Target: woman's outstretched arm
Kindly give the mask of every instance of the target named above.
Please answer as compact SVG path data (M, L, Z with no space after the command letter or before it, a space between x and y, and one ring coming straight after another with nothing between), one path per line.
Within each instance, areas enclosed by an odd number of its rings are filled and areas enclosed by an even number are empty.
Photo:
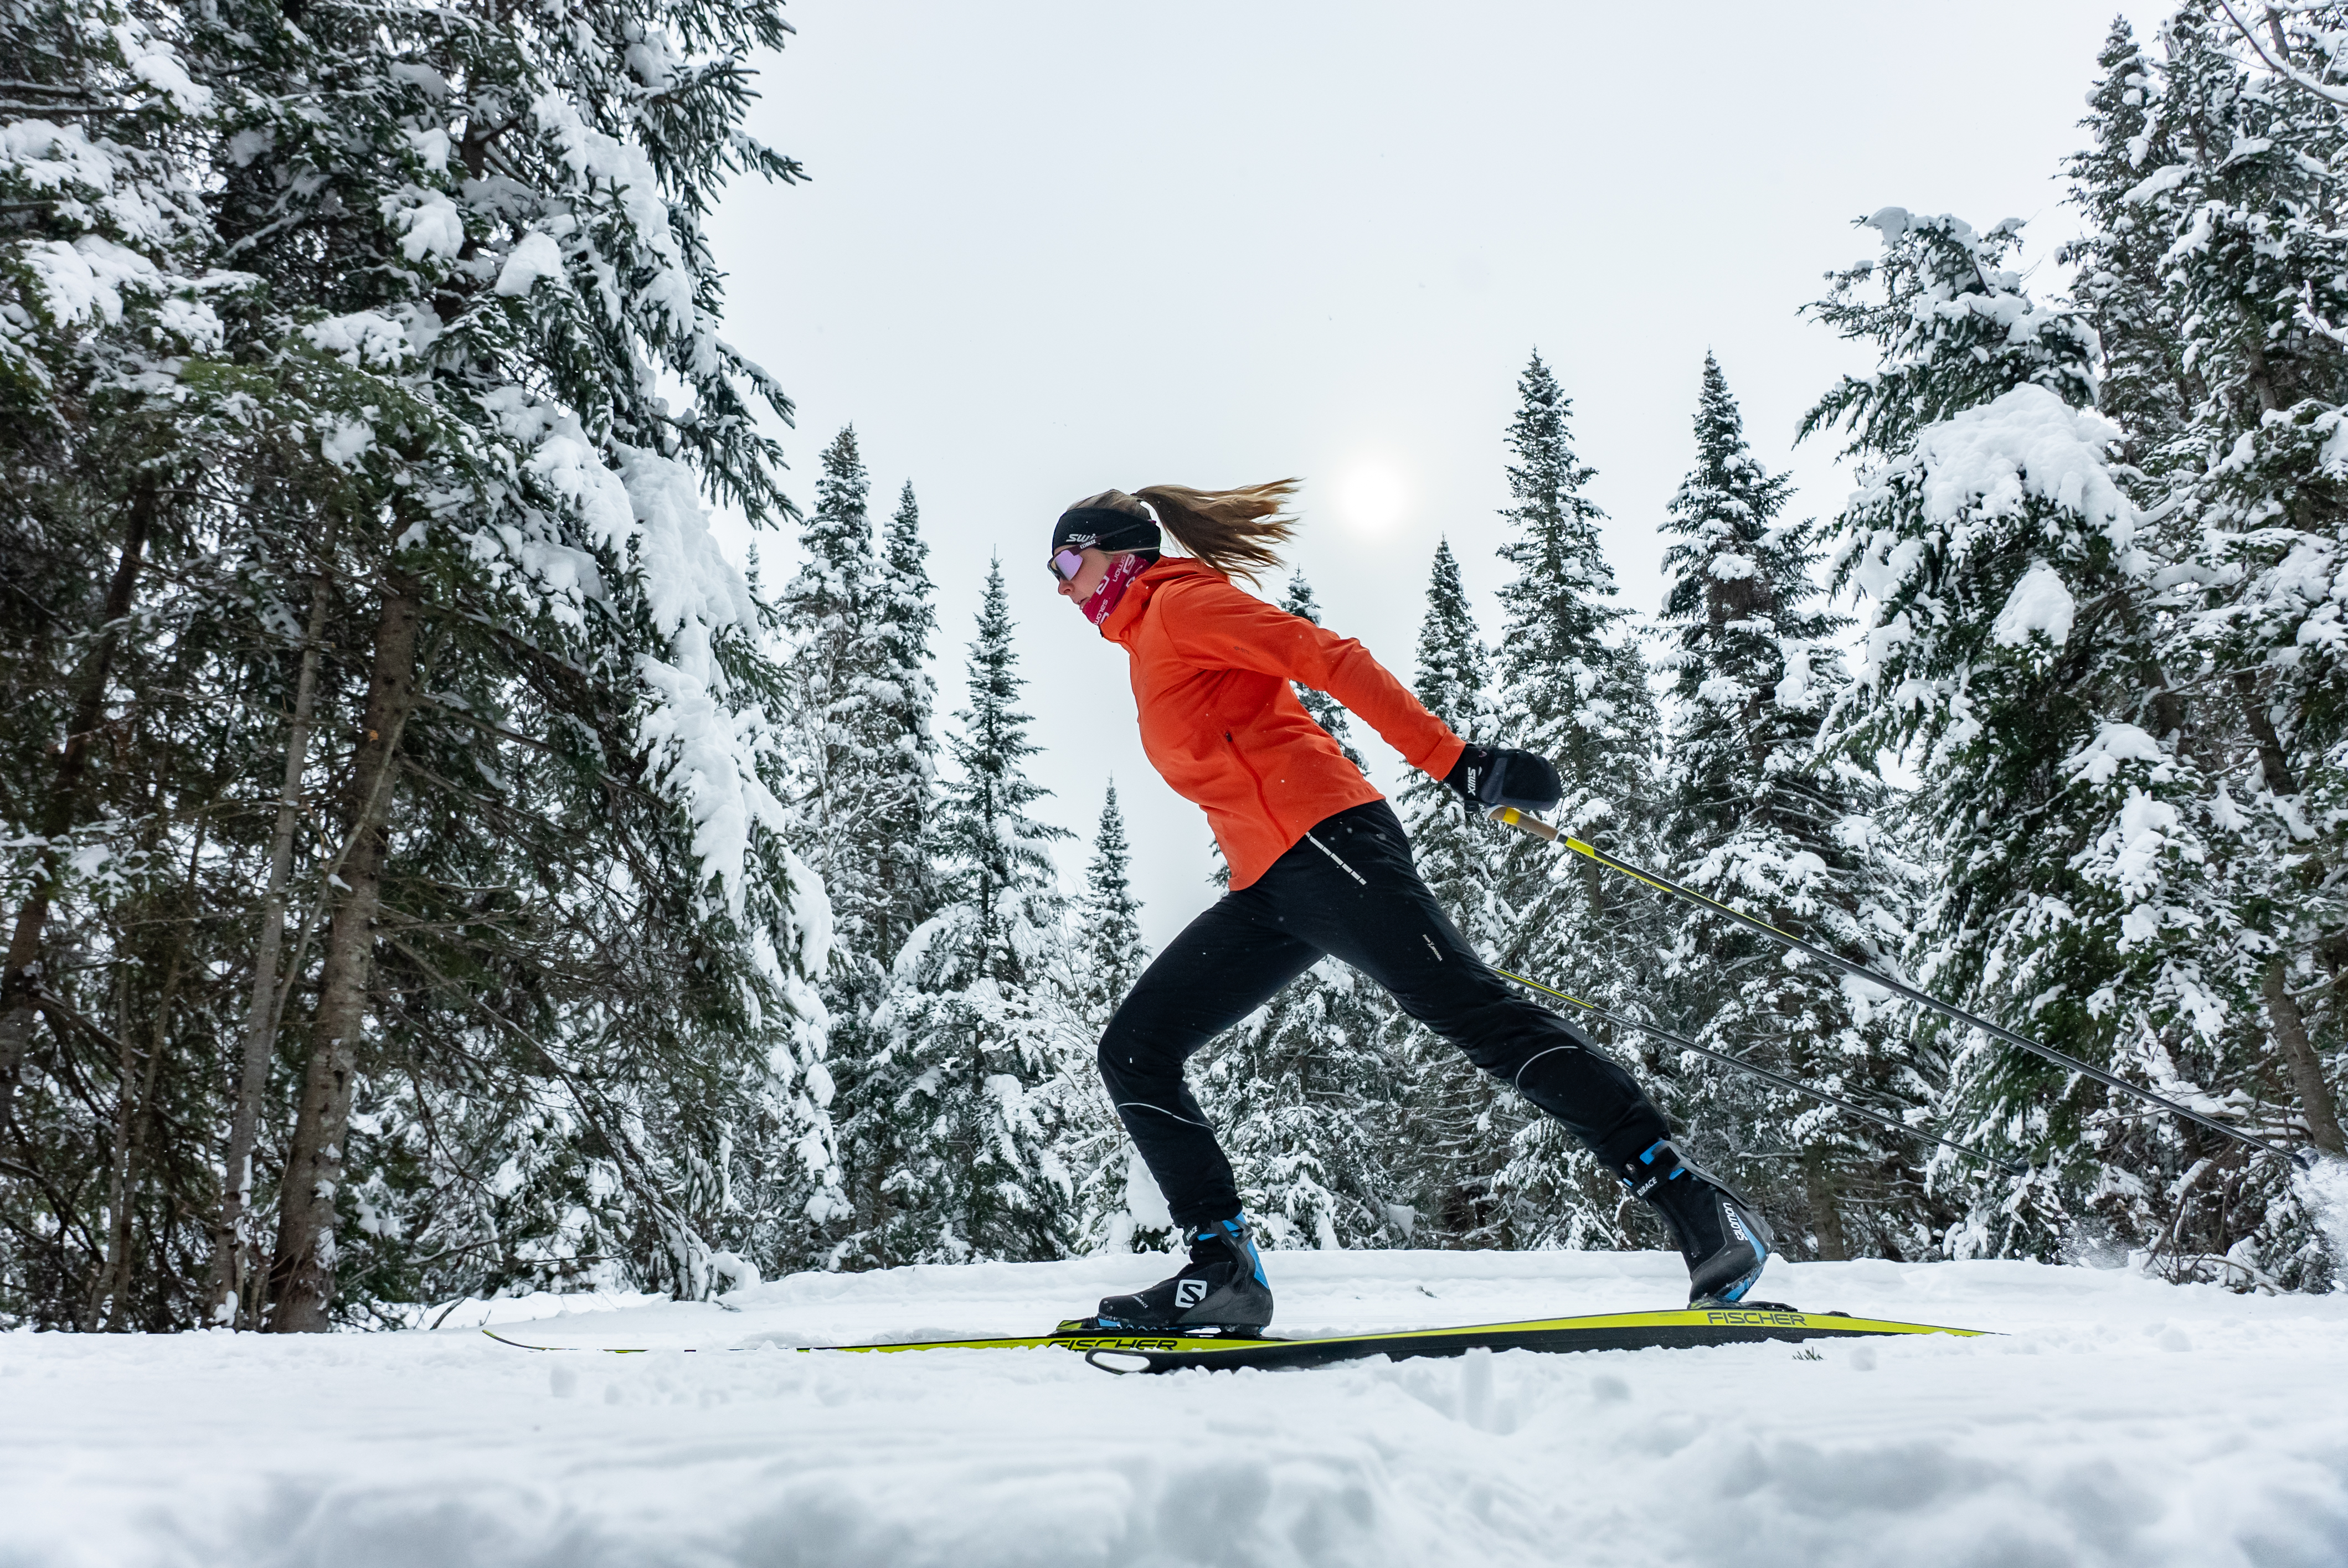
M1192 579L1159 590L1156 610L1177 654L1202 667L1237 669L1293 680L1331 696L1371 726L1412 765L1441 780L1460 758L1465 743L1354 639L1342 637L1272 605L1227 582Z

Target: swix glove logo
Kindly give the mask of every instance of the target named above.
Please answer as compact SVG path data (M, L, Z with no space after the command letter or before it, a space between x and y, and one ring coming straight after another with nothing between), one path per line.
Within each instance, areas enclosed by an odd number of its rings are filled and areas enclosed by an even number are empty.
M1186 1308L1196 1307L1204 1299L1208 1292L1208 1283L1202 1279L1194 1278L1178 1281L1176 1294L1177 1306Z

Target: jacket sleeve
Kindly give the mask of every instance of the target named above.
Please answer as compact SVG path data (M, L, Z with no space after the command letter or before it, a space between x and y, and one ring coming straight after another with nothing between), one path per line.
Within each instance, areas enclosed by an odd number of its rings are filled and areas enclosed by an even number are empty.
M1224 582L1192 580L1171 585L1159 594L1157 612L1174 652L1197 667L1241 670L1297 681L1334 699L1371 726L1412 765L1439 779L1456 764L1466 744L1353 638L1343 638Z

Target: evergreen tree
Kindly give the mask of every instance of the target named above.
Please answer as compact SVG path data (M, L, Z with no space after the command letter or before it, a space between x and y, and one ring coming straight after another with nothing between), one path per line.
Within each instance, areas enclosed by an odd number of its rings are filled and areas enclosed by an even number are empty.
M829 1066L835 1076L834 1122L844 1140L853 1122L858 1146L842 1145L845 1212L836 1212L824 1201L828 1187L787 1200L795 1212L808 1205L854 1232L858 1212L871 1209L870 1173L887 1169L886 1140L878 1143L860 1069L872 1052L868 1023L886 982L883 929L890 918L882 861L890 849L874 812L894 797L890 714L872 701L875 665L884 658L880 569L875 562L876 534L869 514L870 479L852 425L842 429L823 452L815 504L799 530L803 561L779 599L791 684L791 737L797 771L794 807L800 851L823 880L833 916L833 945L819 991L827 1013ZM805 1238L816 1256L835 1260L840 1254L812 1233Z
M719 335L720 287L698 220L731 173L793 179L796 167L740 134L750 52L783 42L772 5L723 10L684 0L539 31L451 26L444 10L301 11L234 3L164 14L59 12L77 37L49 58L10 13L8 77L71 89L122 155L95 203L41 177L24 190L39 242L8 251L10 396L36 365L102 430L10 417L11 483L36 502L45 589L80 569L98 590L55 600L112 610L72 661L108 712L118 766L84 772L58 813L7 796L8 886L23 889L11 978L39 966L45 995L8 994L0 1047L22 1108L5 1156L42 1179L0 1190L12 1237L38 1237L0 1274L0 1312L55 1324L239 1322L314 1329L435 1294L589 1276L702 1294L750 1270L759 1187L778 1167L819 1175L829 1164L819 1013L807 984L828 939L821 891L783 843L782 671L766 654L773 615L716 551L701 495L788 516L751 403L788 401ZM76 844L68 879L42 864L100 786L124 794L106 845ZM98 481L123 548L92 549L57 522ZM9 151L95 178L108 154L9 138ZM93 353L86 328L102 317L141 362L130 383ZM10 708L3 747L15 756L56 715Z
M2157 715L2195 767L2193 819L2208 838L2207 897L2219 908L2202 956L2210 979L2194 1030L2171 1052L2174 1071L2205 1093L2291 1121L2287 1132L2339 1153L2339 1013L2330 1003L2348 939L2329 889L2339 875L2348 666L2341 663L2337 590L2347 533L2334 442L2348 397L2348 358L2336 323L2348 319L2348 248L2328 216L2342 201L2341 176L2326 162L2348 153L2341 107L2301 84L2253 70L2235 52L2235 22L2212 7L2188 5L2164 28L2156 145L2167 159L2120 197L2164 246L2162 280L2177 324L2157 341L2188 373L2189 418L2169 439L2147 547L2172 589L2154 604L2166 690ZM2271 1161L2251 1160L2186 1131L2137 1156L2168 1173L2179 1212L2161 1217L2175 1272L2240 1280L2248 1267L2297 1286L2336 1276L2306 1205ZM2269 18L2265 44L2306 80L2338 80L2343 6L2324 5Z
M863 847L872 837L863 819L880 768L866 671L877 653L878 584L874 560L875 532L868 514L870 482L852 426L844 428L824 452L815 506L801 526L802 565L780 599L795 698L794 730L803 772L797 812L806 856L824 879L836 917L836 965L868 953L874 870Z
M221 842L242 837L221 807L242 783L226 753L258 726L220 709L210 677L242 615L216 514L186 499L203 477L202 451L263 414L212 375L224 324L258 281L219 272L219 238L205 205L205 169L187 154L215 135L218 95L187 73L187 34L176 7L58 0L0 13L0 71L10 104L0 155L0 1324L161 1328L184 1321L205 1248L202 1153L167 1130L206 1116L208 1048L222 1012L221 942L202 922L221 892Z
M864 896L856 950L834 968L839 990L832 1009L839 1095L833 1105L851 1213L845 1233L831 1239L823 1258L834 1266L885 1264L895 1212L894 1186L916 1132L910 1110L913 1061L891 1050L887 1030L875 1029L873 1014L890 992L891 968L911 934L937 912L943 896L929 854L937 787L936 743L932 725L935 683L928 670L935 616L915 493L909 481L887 530L880 569L869 586L861 663L851 676L858 731L869 745L866 768L851 787L863 792L855 851Z
M875 1021L884 1067L909 1081L904 1107L914 1134L904 1163L888 1184L892 1210L877 1244L888 1261L1048 1258L1068 1255L1078 1241L1074 1178L1063 1154L1063 1137L1078 1095L1090 1091L1091 1055L1072 1061L1066 1033L1050 1015L1063 914L1048 845L1066 834L1027 815L1045 793L1025 771L1036 748L1027 741L1006 596L999 559L990 570L968 668L969 703L949 744L958 769L941 799L932 844L948 901L912 935L896 959L889 997Z
M1865 963L1888 963L1906 935L1909 868L1891 856L1880 817L1887 794L1865 764L1816 749L1823 715L1849 687L1833 639L1845 623L1818 604L1813 523L1779 523L1791 479L1768 474L1747 449L1740 413L1716 361L1707 353L1695 425L1697 460L1667 509L1665 622L1675 700L1663 790L1664 832L1674 878L1723 903ZM1832 1259L1866 1252L1913 1256L1929 1243L1915 1217L1924 1209L1920 1148L1839 1113L1691 1056L1681 1104L1746 1191L1776 1220L1779 1235ZM1874 1010L1834 973L1786 962L1780 948L1719 917L1699 916L1684 923L1669 967L1673 1012L1701 1020L1696 1038L1896 1117L1929 1108L1937 1083L1905 1040L1869 1027Z
M874 653L863 682L876 751L870 787L874 795L868 815L878 892L873 917L875 955L885 968L914 929L934 913L942 894L923 850L937 791L937 743L932 728L935 696L930 639L936 627L934 595L913 486L908 481L886 531L882 572L875 587L869 640Z
M1596 474L1574 454L1568 427L1572 406L1537 353L1519 379L1519 406L1508 433L1510 538L1498 553L1515 570L1500 594L1505 620L1498 664L1500 740L1553 760L1565 791L1555 819L1565 829L1638 862L1652 862L1658 718L1643 657L1620 604L1599 533L1603 515L1583 490ZM1546 845L1513 835L1503 840L1496 882L1509 913L1510 940L1490 959L1517 972L1551 971L1560 954L1573 963L1561 982L1592 1001L1618 1011L1641 1012L1654 979L1653 956L1666 945L1667 912L1586 863L1570 868ZM1497 1184L1534 1222L1527 1239L1539 1244L1620 1245L1621 1184L1548 1118L1529 1118ZM1639 1055L1639 1041L1612 1040L1601 1027L1599 1040L1629 1058Z
M2097 406L2124 431L2124 456L2134 469L2157 474L2194 461L2195 454L2180 441L2195 407L2208 395L2204 379L2187 360L2179 301L2167 285L2164 258L2188 192L2181 196L2169 171L2177 166L2176 125L2159 112L2163 76L2157 61L2137 45L2126 18L2116 18L2096 60L2102 75L2088 98L2089 114L2080 124L2091 133L2091 146L2069 159L2070 200L2082 213L2087 231L2065 248L2059 259L2075 268L2072 302L2082 318L2095 329L2102 350Z
M1128 841L1113 780L1107 788L1087 875L1086 890L1079 907L1075 953L1077 964L1075 992L1078 1009L1096 1037L1139 975L1147 960L1138 918L1140 905L1130 890Z
M1065 968L1066 1059L1076 1068L1075 1089L1089 1088L1089 1093L1071 1092L1060 1143L1076 1186L1080 1229L1092 1250L1155 1250L1172 1241L1171 1221L1162 1196L1133 1147L1097 1074L1083 1074L1112 1015L1145 968L1148 957L1139 925L1140 904L1131 891L1128 840L1113 781L1106 794Z
M2238 924L2217 892L2200 772L2161 714L2166 689L2146 602L2154 570L2137 533L2137 515L2106 467L2117 430L2082 406L2093 395L2094 333L2072 313L2035 304L2000 262L2013 242L2012 224L1981 235L1955 218L1918 219L1894 208L1869 219L1887 243L1884 265L1842 274L1820 314L1880 352L1878 374L1831 392L1807 417L1805 432L1847 421L1863 483L1841 518L1836 581L1865 595L1865 665L1846 705L1842 740L1858 758L1899 750L1922 777L1908 818L1941 871L1919 921L1918 974L1941 995L2178 1097L2200 1092L2179 1080L2179 1060L2206 1043L2238 981ZM2150 1195L2183 1128L2024 1053L1933 1028L1952 1048L1950 1107L1969 1137L2042 1161L2038 1173L2012 1190L1972 1175L1968 1214L1945 1242L1953 1252L2054 1254L2083 1223L2138 1238L2158 1222Z
M1583 492L1596 472L1574 456L1568 426L1572 406L1537 353L1519 380L1520 405L1507 440L1517 461L1507 471L1514 506L1501 513L1513 536L1498 553L1515 570L1500 595L1507 623L1499 660L1500 702L1512 743L1555 761L1568 789L1559 818L1601 843L1642 833L1653 792L1654 708L1638 649L1620 640L1630 612L1615 601L1615 584L1599 531L1605 516Z
M1514 1140L1537 1113L1468 1061L1454 1045L1397 1013L1393 1027L1404 1086L1394 1107L1393 1163L1395 1184L1413 1211L1412 1239L1422 1245L1509 1246L1536 1219L1502 1202L1495 1187ZM1513 915L1495 886L1490 868L1505 845L1490 826L1478 822L1443 782L1419 774L1406 784L1400 804L1421 876L1474 948L1488 956L1508 951L1515 938ZM1494 735L1490 661L1468 605L1455 556L1445 539L1435 553L1416 656L1416 694L1423 705L1471 742Z

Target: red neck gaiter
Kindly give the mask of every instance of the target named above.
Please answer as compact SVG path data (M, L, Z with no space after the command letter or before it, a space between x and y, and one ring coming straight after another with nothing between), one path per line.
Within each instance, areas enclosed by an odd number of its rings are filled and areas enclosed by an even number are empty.
M1080 607L1093 625L1100 626L1117 605L1132 580L1156 562L1140 554L1128 554L1115 558L1095 592Z

